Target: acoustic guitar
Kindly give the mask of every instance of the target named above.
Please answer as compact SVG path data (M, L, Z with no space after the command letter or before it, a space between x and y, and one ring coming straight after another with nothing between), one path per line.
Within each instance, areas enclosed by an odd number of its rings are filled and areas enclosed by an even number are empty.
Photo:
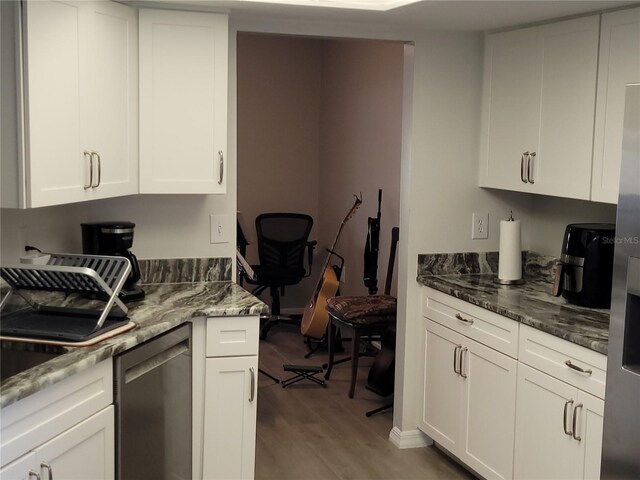
M360 206L362 200L356 196L354 204L343 220L339 228L323 267L322 272L313 294L309 302L305 307L301 323L301 333L306 336L316 339L321 339L325 332L329 319L328 313L326 310L326 304L328 299L336 295L339 285L339 281L335 269L329 265L330 260L344 226L349 219L353 216Z

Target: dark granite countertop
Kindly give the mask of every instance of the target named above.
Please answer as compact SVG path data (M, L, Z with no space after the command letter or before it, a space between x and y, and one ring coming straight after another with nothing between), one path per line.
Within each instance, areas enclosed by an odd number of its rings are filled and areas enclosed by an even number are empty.
M42 389L118 354L194 318L207 317L255 315L268 312L268 306L232 281L218 281L216 282L182 283L164 283L143 286L146 296L144 300L129 304L129 318L137 325L134 329L111 338L89 347L64 347L66 352L39 365L9 378L0 387L0 409L5 407Z
M420 257L417 281L421 284L494 312L553 335L603 354L607 354L609 322L609 310L586 308L568 304L564 298L552 296L548 268L549 260L541 261L539 256L526 259L525 278L526 284L518 286L503 286L492 282L495 275L490 266L493 261L490 254L480 254L480 260L470 257L477 254L456 254L468 256L456 258L441 254ZM454 273L447 273L452 270L441 266L447 264L467 265L463 268L457 268Z

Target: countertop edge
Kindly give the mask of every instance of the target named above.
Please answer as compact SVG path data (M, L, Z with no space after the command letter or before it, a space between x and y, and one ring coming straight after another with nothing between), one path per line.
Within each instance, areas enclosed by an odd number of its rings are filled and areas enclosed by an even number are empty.
M418 275L416 279L419 284L433 289L503 316L518 322L593 351L606 356L607 354L607 343L600 340L594 340L586 336L576 334L560 327L504 306L497 303L481 299L452 285L444 283L448 277L454 278L460 275L451 274L453 275Z

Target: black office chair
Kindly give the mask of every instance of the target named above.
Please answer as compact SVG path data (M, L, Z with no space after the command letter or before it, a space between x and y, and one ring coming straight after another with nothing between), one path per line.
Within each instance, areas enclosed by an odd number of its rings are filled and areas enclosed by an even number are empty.
M251 266L255 273L255 279L245 278L248 284L257 285L251 293L257 296L268 288L271 295L271 314L261 326L260 338L265 339L269 330L273 326L282 322L291 322L300 323L300 316L280 316L280 295L284 295L285 287L297 284L304 278L310 275L313 261L313 251L317 242L308 240L313 223L313 219L309 215L294 213L265 213L258 216L255 220L258 245L258 251L260 264ZM308 253L307 258L307 269L304 264L305 249Z

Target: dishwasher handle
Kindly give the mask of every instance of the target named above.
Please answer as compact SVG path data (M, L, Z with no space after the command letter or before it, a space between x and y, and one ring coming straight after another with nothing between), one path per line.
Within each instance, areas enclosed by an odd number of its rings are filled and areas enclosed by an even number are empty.
M187 339L174 346L170 347L147 359L129 368L125 371L124 380L125 384L132 382L141 376L159 367L184 353L189 351L189 340Z

